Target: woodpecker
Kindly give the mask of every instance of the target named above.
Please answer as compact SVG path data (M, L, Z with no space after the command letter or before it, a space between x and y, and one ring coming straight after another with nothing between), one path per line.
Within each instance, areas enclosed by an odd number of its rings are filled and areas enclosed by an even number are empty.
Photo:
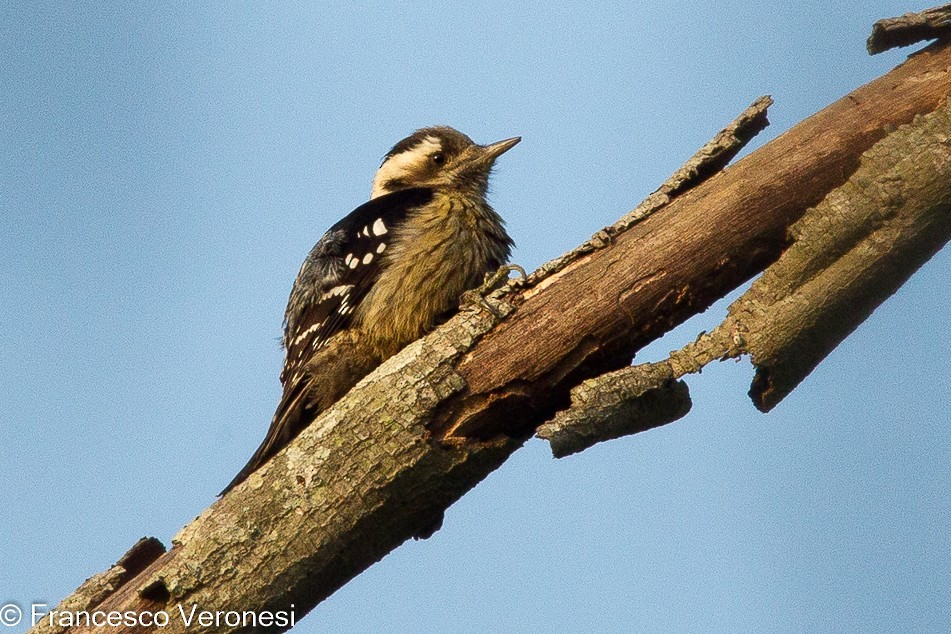
M514 137L488 145L479 145L452 127L436 126L420 129L391 147L373 179L370 199L332 226L313 247L301 267L290 294L284 318L282 342L286 357L281 374L283 393L265 439L250 460L220 495L235 487L294 438L320 412L311 405L317 400L328 406L359 380L358 376L341 387L339 379L323 378L307 366L337 333L351 331L370 351L376 365L435 327L453 312L465 292L479 286L489 274L506 264L512 245L501 218L486 201L489 176L496 159L522 139ZM373 368L361 365L363 375Z

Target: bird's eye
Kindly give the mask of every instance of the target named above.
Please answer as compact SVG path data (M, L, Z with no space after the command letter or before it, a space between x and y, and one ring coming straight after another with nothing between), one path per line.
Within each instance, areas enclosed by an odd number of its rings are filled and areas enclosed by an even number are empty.
M444 154L440 152L437 152L431 155L431 159L433 163L440 166L444 164L446 160L446 158Z

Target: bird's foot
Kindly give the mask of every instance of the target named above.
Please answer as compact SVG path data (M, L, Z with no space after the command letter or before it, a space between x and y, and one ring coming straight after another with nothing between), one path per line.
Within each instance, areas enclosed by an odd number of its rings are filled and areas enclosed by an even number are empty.
M505 264L493 273L487 274L483 283L480 287L466 291L462 296L460 306L465 307L477 305L491 314L497 319L502 319L503 315L499 313L498 309L490 304L486 299L489 294L501 287L502 283L508 281L510 273L514 271L519 273L522 280L528 278L524 268L516 264Z

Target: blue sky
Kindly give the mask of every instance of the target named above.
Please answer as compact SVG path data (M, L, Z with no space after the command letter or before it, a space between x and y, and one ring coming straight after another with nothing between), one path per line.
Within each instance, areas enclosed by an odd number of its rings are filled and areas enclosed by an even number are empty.
M637 204L714 133L762 93L775 96L768 127L754 147L903 60L908 49L868 58L863 43L874 20L928 7L928 1L728 1L652 3L365 3L351 7L321 3L4 3L0 8L0 247L2 344L0 348L0 603L57 602L92 574L106 568L143 534L169 538L209 504L260 442L279 394L280 325L287 295L301 260L325 228L367 198L374 169L389 146L419 126L449 123L483 143L521 134L523 142L500 160L490 196L518 245L513 260L530 269L572 247ZM295 629L300 632L503 631L893 632L941 630L951 622L951 430L947 424L951 252L946 249L925 266L772 413L760 415L745 397L752 371L747 361L715 365L689 380L695 409L676 424L555 461L543 441L532 442L450 510L434 538L406 544L322 604ZM637 356L657 359L723 319L722 302Z

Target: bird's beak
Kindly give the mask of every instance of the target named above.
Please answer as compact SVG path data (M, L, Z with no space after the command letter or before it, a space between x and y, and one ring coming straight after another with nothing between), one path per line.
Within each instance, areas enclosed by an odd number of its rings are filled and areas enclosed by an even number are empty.
M483 147L483 151L482 156L483 160L493 161L499 156L510 149L521 141L521 137L515 137L497 142Z

